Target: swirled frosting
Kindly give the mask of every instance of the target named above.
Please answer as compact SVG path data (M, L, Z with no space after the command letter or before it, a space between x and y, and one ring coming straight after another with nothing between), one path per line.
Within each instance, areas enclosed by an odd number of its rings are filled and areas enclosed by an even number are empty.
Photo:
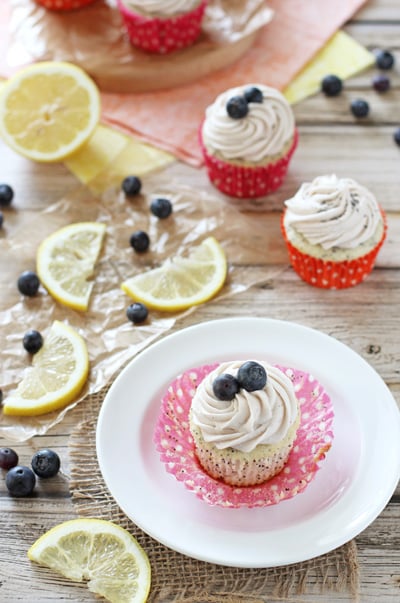
M198 387L192 401L191 414L193 423L199 427L205 441L214 444L219 450L230 447L243 452L250 452L258 445L277 443L285 437L290 427L296 420L298 413L298 403L291 380L280 370L263 362L258 361L265 369L267 373L267 383L263 389L249 392L241 388L231 401L224 401L217 399L213 391L213 382L216 377L224 373L229 373L236 377L238 369L244 363L240 361L223 363L205 377Z
M232 160L240 160L252 162L258 162L269 156L279 154L285 146L293 137L295 124L292 110L285 98L278 90L259 84L251 84L227 90L218 96L212 105L207 107L202 132L204 143L213 152L220 152L224 158ZM234 119L229 116L226 109L226 105L229 99L235 96L243 95L245 88L256 87L263 93L263 103L250 102L248 106L249 110L246 116L240 119Z
M367 189L350 178L339 179L334 175L316 177L311 183L304 183L293 198L286 201L285 225L292 227L310 243L316 245L320 245L325 249L331 249L335 247L351 249L363 244L373 236L381 220L381 216L377 202L373 194Z
M194 8L199 4L199 0L124 0L124 4L130 9L152 15L163 15L167 16L182 13L188 12Z

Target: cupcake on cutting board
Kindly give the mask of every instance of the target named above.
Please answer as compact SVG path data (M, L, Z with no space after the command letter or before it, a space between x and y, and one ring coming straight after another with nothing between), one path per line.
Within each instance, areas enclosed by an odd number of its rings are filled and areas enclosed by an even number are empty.
M351 178L339 178L335 175L324 175L316 178L311 182L303 184L293 197L285 202L285 209L281 222L281 229L286 242L292 267L301 278L310 284L323 288L346 288L362 282L373 269L377 255L386 237L386 216L372 192Z
M288 170L290 160L297 145L298 137L293 111L283 95L277 89L261 84L249 84L229 89L218 96L212 104L207 107L204 120L200 128L200 143L209 177L212 183L225 194L235 197L251 198L264 196L274 191L281 186Z
M165 54L185 48L193 44L201 34L201 26L207 2L206 0L117 0L117 4L127 31L131 44L147 52Z

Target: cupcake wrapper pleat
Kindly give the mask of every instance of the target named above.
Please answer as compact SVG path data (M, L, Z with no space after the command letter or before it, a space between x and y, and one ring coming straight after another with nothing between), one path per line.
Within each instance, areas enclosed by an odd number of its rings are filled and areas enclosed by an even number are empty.
M158 18L141 15L129 9L123 4L121 0L117 0L118 7L122 16L131 44L147 52L162 54L166 54L184 48L193 44L200 34L201 30L201 24L204 14L207 2L208 1L204 0L195 8L191 12L168 18Z
M252 198L261 197L271 193L281 186L288 171L290 160L298 144L298 132L296 128L292 144L287 153L275 161L263 166L240 166L221 159L209 153L203 141L201 132L202 128L200 128L199 135L200 144L209 178L214 185L222 192L230 196L238 198Z
M386 216L381 208L381 213L384 224L384 231L381 239L373 249L368 253L353 260L337 261L331 261L317 258L302 252L291 243L287 236L284 226L284 213L281 219L281 230L284 237L289 254L290 262L295 272L306 282L316 287L330 289L342 289L354 286L362 282L372 271L374 267L377 255L386 237L387 227Z
M35 0L37 4L38 4L50 10L59 11L65 11L78 9L86 6L95 2L97 0Z

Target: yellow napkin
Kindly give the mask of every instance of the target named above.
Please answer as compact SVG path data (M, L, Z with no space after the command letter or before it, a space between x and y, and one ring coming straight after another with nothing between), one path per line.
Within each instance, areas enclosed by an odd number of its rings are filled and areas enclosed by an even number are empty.
M319 91L321 86L321 81L324 76L330 74L336 75L342 79L346 79L371 66L375 61L375 56L343 31L339 31L333 36L288 86L284 89L284 94L288 101L293 104Z

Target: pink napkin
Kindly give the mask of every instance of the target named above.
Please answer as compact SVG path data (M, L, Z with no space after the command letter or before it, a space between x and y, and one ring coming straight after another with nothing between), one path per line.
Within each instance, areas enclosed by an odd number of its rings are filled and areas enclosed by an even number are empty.
M181 159L197 166L203 163L198 143L197 132L206 108L221 91L236 85L259 82L283 89L335 32L364 4L366 0L336 0L332 3L319 0L269 0L268 4L275 12L274 20L262 29L253 47L235 64L202 79L194 84L164 91L135 94L134 103L131 95L113 94L103 94L103 120L177 155Z

